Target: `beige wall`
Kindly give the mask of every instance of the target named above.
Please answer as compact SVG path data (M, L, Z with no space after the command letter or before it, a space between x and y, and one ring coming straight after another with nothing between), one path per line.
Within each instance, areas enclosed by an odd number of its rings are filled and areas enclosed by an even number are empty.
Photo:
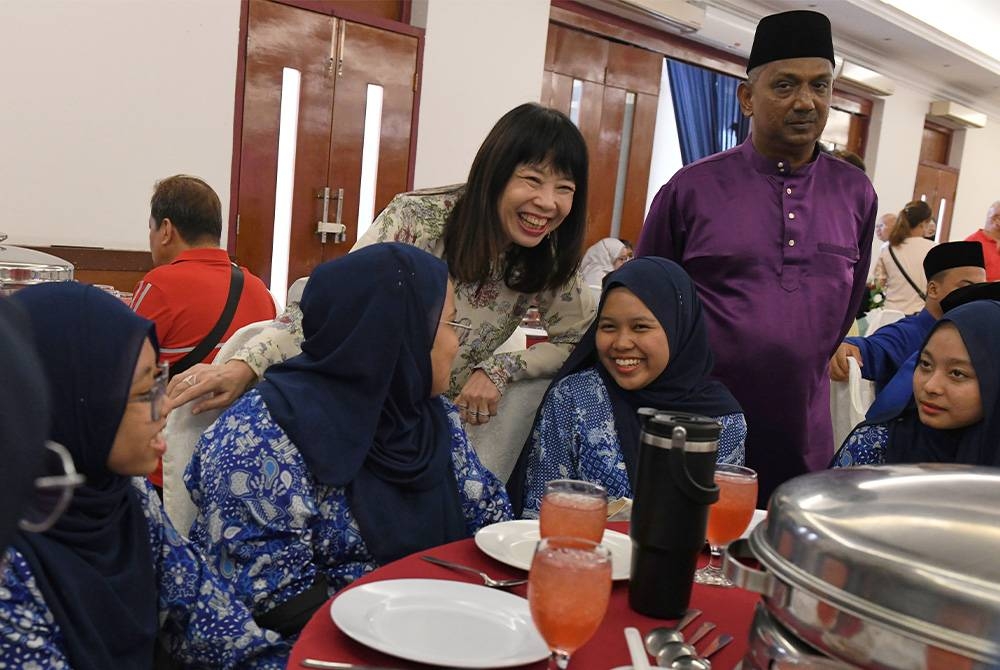
M4 65L6 95L0 97L0 177L4 186L0 202L0 227L14 243L90 245L145 250L149 195L154 179L177 172L197 173L214 185L228 208L239 9L239 0L38 0L30 2L0 0L0 60ZM463 180L477 148L498 117L520 102L538 99L541 85L549 0L428 0L415 6L415 16L427 29L415 171L418 188ZM899 83L896 94L877 104L867 159L883 212L900 206L911 198L924 116L931 97ZM1000 118L991 118L988 128L967 131L958 159L961 171L952 238L957 240L978 227L989 204L1000 196L993 179L1000 142Z
M0 0L0 61L3 65L4 94L0 98L0 227L14 243L87 245L131 249L148 249L148 202L155 179L179 172L198 174L214 186L228 208L239 11L239 0L173 0L169 2L98 0Z

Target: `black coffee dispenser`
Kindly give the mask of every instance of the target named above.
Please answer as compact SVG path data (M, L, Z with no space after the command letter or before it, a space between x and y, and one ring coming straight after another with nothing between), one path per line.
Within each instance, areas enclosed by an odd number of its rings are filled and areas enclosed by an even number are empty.
M667 619L681 618L688 606L699 553L704 546L709 505L718 500L719 490L713 481L721 423L705 416L656 412L643 408L638 411L643 427L640 438L639 460L631 519L632 558L629 602L632 609L648 616Z

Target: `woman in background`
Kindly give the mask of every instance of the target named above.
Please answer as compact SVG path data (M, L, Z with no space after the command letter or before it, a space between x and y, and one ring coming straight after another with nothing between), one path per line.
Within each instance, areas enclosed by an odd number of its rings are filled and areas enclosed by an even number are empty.
M888 244L881 250L873 272L874 280L885 289L884 309L900 311L908 316L923 310L927 280L923 271L922 264L927 252L935 243L924 238L926 228L930 224L932 214L929 205L922 201L914 201L907 204L897 217L895 225L890 233Z
M747 426L739 404L722 384L709 378L713 365L700 303L692 281L679 265L663 258L643 257L629 262L606 278L597 318L546 393L528 440L508 484L516 516L537 517L546 481L567 477L587 480L603 485L611 498L631 498L636 477L640 427L636 411L641 407L716 417L722 424L717 461L742 465Z
M458 331L468 327L455 321L455 300L444 262L407 244L376 244L317 267L306 285L302 301L303 353L267 370L264 381L233 405L204 433L184 478L199 512L189 536L209 555L259 620L285 634L294 635L329 595L375 567L413 552L469 536L479 527L511 517L509 501L501 483L480 464L468 441L455 405L443 397L458 347Z
M590 247L583 256L580 269L585 284L592 287L600 287L606 275L619 268L634 256L633 248L629 242L615 238L604 238Z
M474 425L486 423L495 415L499 399L509 381L549 376L557 370L594 317L594 295L581 284L578 272L586 226L588 163L586 145L578 129L564 114L535 104L523 104L501 117L480 147L465 184L396 195L353 250L379 242L400 242L412 245L447 261L449 274L453 280L459 322L471 327L463 333L446 394L456 402L465 420ZM198 402L192 411L228 406L271 365L298 353L302 341L301 310L293 304L271 327L256 337L223 366L192 368L189 374L173 380L169 391L179 405L210 392L215 396ZM511 336L532 304L538 307L549 340L524 350L496 354L495 350Z
M849 435L833 459L834 467L888 463L944 462L1000 467L1000 361L996 358L1000 347L1000 301L978 300L947 311L934 327L921 350L913 378L913 398L901 412L861 424Z
M165 373L158 368L154 324L134 314L123 302L94 287L71 282L25 287L10 299L28 313L51 396L51 439L65 446L86 482L76 490L66 511L50 529L40 533L18 532L7 552L8 565L0 589L0 666L11 668L72 668L76 670L153 669L155 656L164 654L184 666L223 668L284 668L289 648L274 632L262 630L229 588L168 522L147 478L165 447L161 432L170 408L165 396Z

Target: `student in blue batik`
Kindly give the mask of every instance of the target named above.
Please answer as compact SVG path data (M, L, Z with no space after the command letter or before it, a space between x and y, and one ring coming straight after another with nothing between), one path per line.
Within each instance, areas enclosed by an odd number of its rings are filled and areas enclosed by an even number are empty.
M631 497L636 474L640 428L636 410L644 407L716 417L722 424L718 455L719 462L742 464L747 427L739 404L722 384L709 378L713 366L701 306L692 281L679 265L663 258L647 257L631 261L606 277L597 318L546 392L527 442L507 486L517 515L537 518L546 481L562 478L585 479L605 486L610 497Z
M260 620L273 621L278 631L295 634L329 594L382 564L413 552L472 535L479 527L511 517L509 502L500 480L482 466L469 444L455 405L439 395L448 388L450 371L459 346L453 289L444 262L413 246L383 242L316 267L307 284L302 299L304 341L301 354L267 370L264 381L229 408L202 436L184 479L199 510L190 537L208 553Z
M276 633L261 629L229 587L173 528L146 478L165 448L161 433L170 406L165 397L166 375L158 375L154 324L134 314L119 300L94 287L71 282L25 287L10 299L27 312L51 397L50 439L64 446L86 482L77 488L65 513L44 532L18 532L6 553L8 563L0 584L0 667L90 670L153 669L155 660L188 667L233 668L284 668L289 648Z
M890 463L918 463L927 462L954 463L1000 467L1000 367L996 354L1000 349L1000 302L993 300L976 300L947 311L935 326L921 348L912 384L912 393L906 407L855 427L833 459L833 467Z

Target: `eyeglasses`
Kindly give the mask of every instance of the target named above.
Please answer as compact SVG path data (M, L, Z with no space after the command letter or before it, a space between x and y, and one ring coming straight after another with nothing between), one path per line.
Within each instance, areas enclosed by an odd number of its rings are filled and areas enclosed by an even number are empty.
M68 506L72 498L74 490L85 482L85 477L77 472L71 455L63 445L52 441L46 441L45 474L35 479L33 497L28 509L19 522L19 529L30 532L43 532L51 528Z
M169 364L165 362L157 363L157 370L152 388L147 392L140 394L129 400L129 402L149 402L151 405L151 420L154 422L159 421L162 417L163 402L166 396L167 383L169 379Z

